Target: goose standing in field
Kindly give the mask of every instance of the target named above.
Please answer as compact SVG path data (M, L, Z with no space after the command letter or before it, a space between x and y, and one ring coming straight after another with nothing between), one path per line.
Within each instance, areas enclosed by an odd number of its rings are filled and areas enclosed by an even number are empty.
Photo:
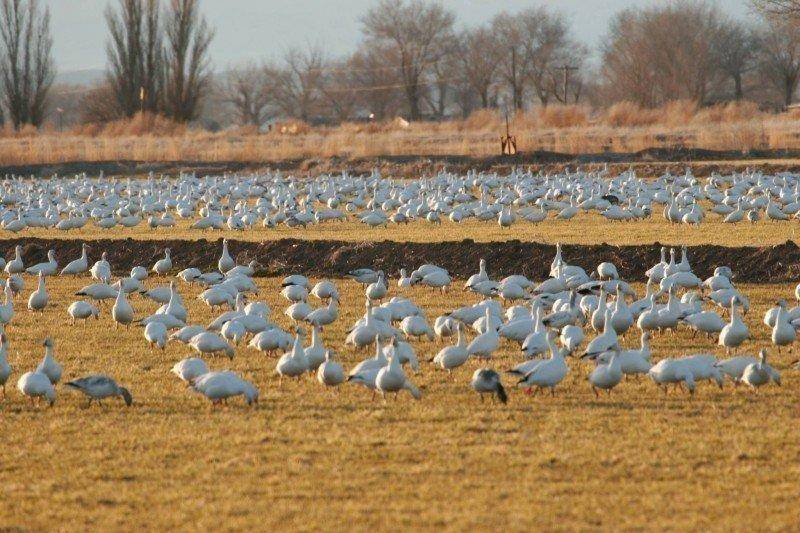
M791 346L795 341L797 336L796 331L789 321L786 308L787 302L782 299L777 302L779 307L774 326L772 330L771 337L772 342L776 345L779 355L781 346L789 346L789 353L793 352Z
M90 269L90 273L93 279L106 284L110 283L112 274L110 264L107 258L107 253L103 252L100 260L96 261Z
M316 371L321 364L325 361L326 354L328 351L323 344L320 327L312 327L311 343L312 344L305 348L305 353L308 369L311 372Z
M142 281L146 280L148 276L148 272L146 268L142 266L138 265L131 268L130 277L135 280Z
M716 362L715 365L721 372L729 377L733 381L734 385L738 385L741 381L745 370L749 365L759 363L759 359L751 356L741 355ZM768 364L764 362L770 373L772 379L776 384L781 385L781 376L778 371Z
M564 378L568 372L568 368L562 352L554 346L553 341L556 335L553 333L547 337L552 346L551 354L551 358L546 360L534 368L518 381L518 387L525 388L529 392L533 391L535 386L539 390L550 389L551 396L555 396L555 388Z
M501 381L500 376L497 372L489 368L482 368L474 371L470 385L479 395L483 402L483 395L487 393L496 395L499 400L504 404L508 401L507 395Z
M464 289L470 288L482 282L489 281L489 277L486 270L486 263L485 259L481 258L479 262L479 272L470 276L464 285Z
M115 323L115 328L119 324L126 326L128 329L134 318L134 312L133 308L126 298L125 292L122 288L121 281L118 281L116 285L118 289L117 293L117 297L111 311L112 318Z
M759 355L759 361L756 363L750 363L745 369L742 375L741 381L750 386L753 390L757 390L761 386L768 383L772 378L772 372L766 361L767 357L767 353L766 349L761 349Z
M498 333L493 324L491 309L487 306L485 310L485 316L487 328L485 332L479 335L472 340L467 347L467 353L471 356L487 359L491 358L492 354L498 349L500 340Z
M599 397L598 389L605 390L609 392L621 381L623 374L619 356L621 351L618 344L613 347L611 351L600 354L596 357L598 364L596 368L591 372L588 378L595 396Z
M301 320L303 320L316 327L322 328L335 322L338 317L339 312L338 305L339 305L338 296L329 298L328 307L323 307L310 312Z
M47 253L48 261L36 264L26 269L27 274L35 275L52 276L58 272L58 264L55 258L55 251L51 249Z
M218 405L229 398L237 396L244 396L245 400L248 405L258 404L259 394L257 388L251 383L243 379L233 372L229 371L221 372L209 372L195 379L192 385L193 390L203 395L211 401L213 405Z
M731 316L730 321L722 330L719 335L718 344L726 348L726 353L730 353L731 347L735 351L740 345L750 337L749 330L741 318L738 313L738 309L739 299L734 297L731 303Z
M32 311L37 311L41 312L48 306L49 297L45 283L45 277L41 272L39 275L38 285L37 289L29 295L28 304L28 309Z
M696 386L695 379L690 367L685 361L678 359L667 358L661 360L648 371L648 375L655 384L663 388L664 394L668 392L667 388L669 384L682 384L686 387L690 394L694 394Z
M339 293L335 284L328 280L321 280L317 283L316 283L310 292L310 294L322 300L329 300L334 298L339 300Z
M25 270L24 262L22 258L22 246L18 245L15 248L15 257L7 263L4 270L8 275L14 274L18 274L24 272Z
M638 350L634 349L622 351L616 356L620 363L621 370L624 375L632 375L647 374L652 366L650 362L651 356L650 342L651 336L649 332L644 332L641 336L641 345Z
M367 298L374 302L375 301L381 302L388 292L386 284L384 280L384 275L383 271L379 271L377 281L368 285L365 290Z
M18 390L24 395L30 398L32 404L35 399L44 397L52 408L56 400L56 391L48 376L39 372L27 372L20 377L17 383Z
M127 388L119 386L112 378L104 375L92 375L67 382L65 385L81 392L89 398L88 407L94 401L101 405L102 400L111 397L121 397L129 408L133 404L133 399Z
M400 270L400 276L397 283L398 288L404 289L411 287L412 283L411 281L411 277L407 275L407 270L404 268Z
M61 271L61 275L79 275L89 270L87 251L88 247L85 243L82 246L81 256L67 264Z
M80 320L85 322L88 318L94 317L95 319L99 319L99 309L95 306L88 302L82 301L75 301L68 308L68 313L71 318L71 322L74 326L76 320Z
M209 369L206 363L203 359L194 357L185 358L177 363L172 367L171 372L187 384L191 384L199 377L209 372Z
M5 296L5 303L0 306L0 324L5 325L10 323L14 316L13 291L9 283L7 283L3 289Z
M388 364L379 370L376 377L375 382L377 390L381 393L385 400L386 393L395 392L395 399L400 390L407 390L415 400L421 399L421 392L414 384L409 381L404 372L397 355L394 350L390 350L388 358ZM393 346L396 346L397 338L393 342Z
M13 370L7 359L8 347L8 341L5 333L0 333L0 385L3 391L3 397L5 400L6 394L6 384Z
M303 345L303 341L305 336L305 331L301 328L297 328L296 335L291 351L283 354L276 364L275 372L280 376L279 381L279 386L282 385L282 380L284 376L289 377L299 377L309 370L308 362Z
M228 240L223 238L223 247L220 259L218 261L218 268L221 273L224 274L226 273L236 266L234 259L231 256L228 249Z
M42 344L45 348L45 354L43 359L36 369L36 372L45 375L50 381L54 385L58 383L63 373L63 368L56 360L54 356L54 343L51 337L47 337Z
M335 360L331 350L326 350L324 362L318 367L316 375L318 382L328 387L335 387L343 383L346 379L342 365Z
M585 350L584 357L592 357L608 351L618 342L618 336L611 322L612 309L608 308L605 312L604 325L603 333L590 341Z
M449 373L454 369L464 364L468 360L469 356L467 349L466 338L464 334L464 323L458 322L456 326L457 336L457 341L454 345L443 347L433 359L434 364L445 370Z
M164 251L165 257L157 261L152 268L152 271L160 276L165 276L169 273L172 268L172 262L170 254L170 249L166 248Z

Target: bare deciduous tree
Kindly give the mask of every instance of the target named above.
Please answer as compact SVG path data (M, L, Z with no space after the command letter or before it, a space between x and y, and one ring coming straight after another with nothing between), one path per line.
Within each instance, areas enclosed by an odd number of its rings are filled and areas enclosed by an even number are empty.
M119 0L117 10L109 6L105 13L110 38L106 46L109 65L107 76L108 85L113 89L113 94L117 101L117 107L123 116L131 116L140 111L158 112L161 108L164 82L163 72L164 64L162 30L160 23L160 0ZM106 104L106 110L114 107Z
M325 63L324 55L321 49L317 47L311 47L305 50L294 48L285 53L282 67L272 69L272 75L275 79L274 88L274 97L277 105L286 115L299 118L307 122L317 115L322 97L321 88Z
M41 125L45 117L48 93L54 81L55 71L52 55L52 39L50 31L50 16L48 8L41 10L37 0L1 0L0 5L0 85L4 110L14 127L18 128L24 124Z
M166 74L165 107L167 115L177 121L182 122L193 120L198 114L203 98L208 90L211 77L209 62L209 47L214 35L214 31L200 12L199 0L169 0L165 22L166 58Z
M479 99L481 108L488 108L494 104L493 88L496 82L500 54L493 35L490 29L486 27L478 27L466 33L458 49L458 55L461 62L461 68L466 82L472 89Z
M716 48L715 53L721 73L731 80L734 86L734 100L740 100L744 97L743 80L745 75L757 66L759 41L753 28L743 22L732 20L724 20L720 26L717 37L714 42Z
M770 17L766 31L762 32L763 36L760 69L762 74L769 84L777 90L784 106L791 104L800 79L800 28L796 24Z
M369 10L362 20L364 35L377 45L391 49L396 60L399 74L402 80L411 120L419 119L421 115L422 91L425 78L433 65L437 63L446 49L440 43L451 36L455 19L455 15L438 4L425 2L421 0L380 0L378 5Z
M800 17L800 0L753 0L752 3L758 10L765 14L770 15L785 16Z
M221 87L222 99L232 107L236 114L238 123L244 125L261 126L273 116L271 96L270 78L266 68L252 64L229 70L223 78Z
M371 115L376 119L381 120L397 114L402 97L402 93L397 87L402 85L393 49L361 44L359 48L350 58L347 64L350 74L353 92L358 104L367 116Z

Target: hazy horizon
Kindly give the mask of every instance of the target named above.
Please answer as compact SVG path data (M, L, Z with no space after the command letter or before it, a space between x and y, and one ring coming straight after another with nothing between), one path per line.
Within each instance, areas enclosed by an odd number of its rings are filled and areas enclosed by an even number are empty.
M354 49L360 38L360 18L377 0L236 0L205 0L203 4L203 12L216 29L216 37L212 43L211 56L214 68L219 69L253 60L278 58L285 50L294 46L320 45L332 56L348 53ZM43 0L51 9L55 60L60 73L88 70L103 69L106 62L105 47L107 32L103 13L107 5L114 0L81 0L80 5L62 0ZM609 19L618 10L632 6L654 5L659 0L562 0L558 1L506 0L445 0L441 3L457 12L459 26L471 26L487 20L500 11L516 11L532 6L545 5L564 12L572 21L576 37L592 46L596 45L605 33ZM737 17L751 16L748 0L721 0L717 3L723 11Z

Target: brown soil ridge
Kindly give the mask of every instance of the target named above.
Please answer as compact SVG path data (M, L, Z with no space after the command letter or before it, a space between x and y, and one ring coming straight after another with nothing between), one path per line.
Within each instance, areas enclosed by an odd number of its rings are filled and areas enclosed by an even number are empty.
M447 269L452 276L463 279L476 272L480 258L486 258L490 275L494 280L513 274L522 274L532 279L541 280L547 277L556 249L553 245L515 240L499 242L479 243L470 240L429 243L406 243L391 241L364 242L318 241L286 239L266 242L229 241L230 252L240 264L255 259L262 265L259 275L283 275L298 273L316 277L343 277L349 270L366 267L385 270L389 276L397 276L401 268L412 270L423 264L432 263ZM765 247L731 247L707 245L689 247L688 252L693 271L702 278L709 277L717 266L729 266L734 272L736 282L765 283L793 282L800 280L800 249L792 240L780 245ZM170 247L176 274L182 268L195 267L205 270L216 269L222 246L221 241L152 240L89 240L91 263L105 251L117 275L125 275L133 265L150 266L164 255L164 249ZM606 245L563 245L563 259L570 264L580 265L589 272L602 262L607 261L614 263L623 279L642 282L646 269L658 262L661 244L655 243L651 245L616 246ZM80 255L82 240L19 238L0 241L0 251L6 259L12 257L15 245L22 245L25 264L30 265L46 260L47 250L53 249L61 267Z

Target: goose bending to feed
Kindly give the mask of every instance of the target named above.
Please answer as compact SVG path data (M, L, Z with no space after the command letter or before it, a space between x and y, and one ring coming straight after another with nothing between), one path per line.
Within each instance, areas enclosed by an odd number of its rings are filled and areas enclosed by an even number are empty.
M344 382L346 378L342 365L335 360L331 350L326 350L324 362L318 367L316 375L318 382L328 387L335 387Z
M202 355L212 355L221 353L232 359L235 353L234 348L224 339L217 334L213 332L206 331L193 337L188 344L195 351Z
M759 361L748 365L743 372L741 381L749 386L756 391L759 387L768 383L774 379L773 369L766 363L767 353L766 349L761 349L759 355ZM780 384L779 378L775 383Z
M92 375L67 382L66 386L76 389L86 395L89 399L88 406L94 401L101 405L102 400L111 397L121 397L129 408L133 404L133 399L128 389L120 386L111 378L105 375Z
M682 384L686 387L690 394L694 394L696 386L694 376L688 364L684 361L677 359L667 358L661 360L648 371L648 375L655 384L662 387L665 395L668 391L667 386L670 384Z
M210 400L214 406L226 401L230 398L242 395L248 405L258 404L259 393L256 387L251 383L243 379L233 372L229 371L223 371L221 372L209 372L197 378L191 386L193 390L201 394Z
M43 374L55 385L61 378L63 370L62 366L57 362L54 356L54 343L52 337L48 337L44 340L43 345L45 348L45 354L43 359L36 369L36 372Z
M67 264L61 271L61 275L77 275L86 272L89 268L87 252L88 246L84 243L82 246L81 256Z
M163 322L157 321L151 321L146 324L143 334L148 343L153 347L157 347L164 350L166 346L168 338L167 337L168 332L167 327Z
M99 309L91 303L83 301L75 301L68 308L68 313L71 318L71 322L74 326L76 320L81 320L85 322L89 318L94 317L95 319L99 319Z
M37 311L42 312L47 306L49 298L45 283L45 276L41 273L39 273L38 288L29 296L28 303L28 309L32 311Z
M172 367L171 372L187 384L191 384L199 377L209 372L208 366L203 359L194 357L185 358L177 363Z
M497 396L501 403L505 404L508 400L506 392L502 384L499 374L494 370L490 368L482 368L474 371L471 382L471 386L479 395L483 402L483 395L489 393Z
M30 398L32 404L35 399L45 398L52 408L56 400L56 392L54 386L46 375L39 372L27 372L20 377L17 383L18 390L24 395Z

